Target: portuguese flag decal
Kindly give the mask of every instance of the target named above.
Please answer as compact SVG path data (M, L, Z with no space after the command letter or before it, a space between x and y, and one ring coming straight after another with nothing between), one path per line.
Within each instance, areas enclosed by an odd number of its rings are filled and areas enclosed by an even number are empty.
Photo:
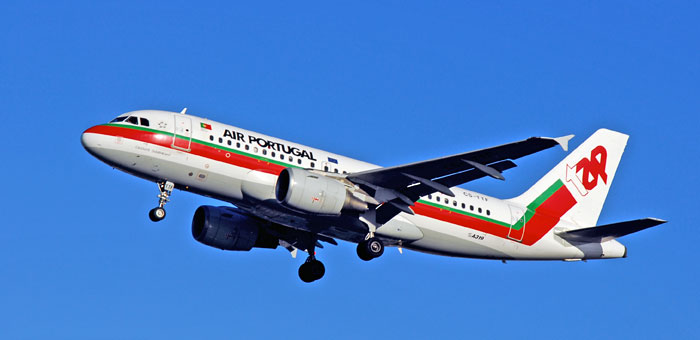
M204 122L200 123L201 128L208 129L206 130L211 130L212 128L213 127L209 124L203 123Z

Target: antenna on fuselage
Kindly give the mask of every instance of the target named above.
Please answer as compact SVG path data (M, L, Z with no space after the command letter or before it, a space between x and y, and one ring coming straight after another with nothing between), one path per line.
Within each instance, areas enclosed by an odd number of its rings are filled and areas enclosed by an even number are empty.
M187 108L186 107L184 108L183 109L180 113L181 114L186 114Z

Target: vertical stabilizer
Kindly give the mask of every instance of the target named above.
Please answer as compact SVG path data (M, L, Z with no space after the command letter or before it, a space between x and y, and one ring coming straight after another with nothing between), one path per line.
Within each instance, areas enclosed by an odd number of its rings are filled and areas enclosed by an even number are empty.
M536 206L536 202L540 201L555 188L564 188L566 197L572 204L567 211L561 218L569 221L581 227L595 226L626 145L629 135L606 129L599 129L542 178L533 186L520 196L510 199L510 201L529 209Z

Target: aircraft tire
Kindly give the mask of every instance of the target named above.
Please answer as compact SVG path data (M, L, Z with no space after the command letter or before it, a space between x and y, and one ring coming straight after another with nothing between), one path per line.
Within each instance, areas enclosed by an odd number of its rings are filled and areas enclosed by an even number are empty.
M156 207L156 208L150 210L149 213L149 217L151 221L156 222L160 221L164 219L166 215L166 210L160 207Z
M323 277L325 273L325 267L322 262L314 259L307 261L299 267L298 273L300 278L303 282L309 283L317 280Z
M369 261L373 259L374 258L367 253L366 248L363 244L365 242L359 242L357 246L357 253L358 257L364 261Z
M358 243L357 249L357 253L360 258L365 261L368 261L381 256L384 251L384 246L382 242L377 238L372 238Z

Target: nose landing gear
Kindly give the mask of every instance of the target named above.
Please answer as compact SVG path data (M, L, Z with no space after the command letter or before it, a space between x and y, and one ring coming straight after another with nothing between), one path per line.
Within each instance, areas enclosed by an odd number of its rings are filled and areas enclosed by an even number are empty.
M164 206L168 201L173 189L175 184L169 181L161 181L157 182L160 193L158 196L159 200L159 204L158 207L154 208L149 211L149 218L154 222L160 221L165 218L166 212Z
M149 212L149 217L153 222L157 222L165 218L166 212L164 208L160 207L152 208Z

